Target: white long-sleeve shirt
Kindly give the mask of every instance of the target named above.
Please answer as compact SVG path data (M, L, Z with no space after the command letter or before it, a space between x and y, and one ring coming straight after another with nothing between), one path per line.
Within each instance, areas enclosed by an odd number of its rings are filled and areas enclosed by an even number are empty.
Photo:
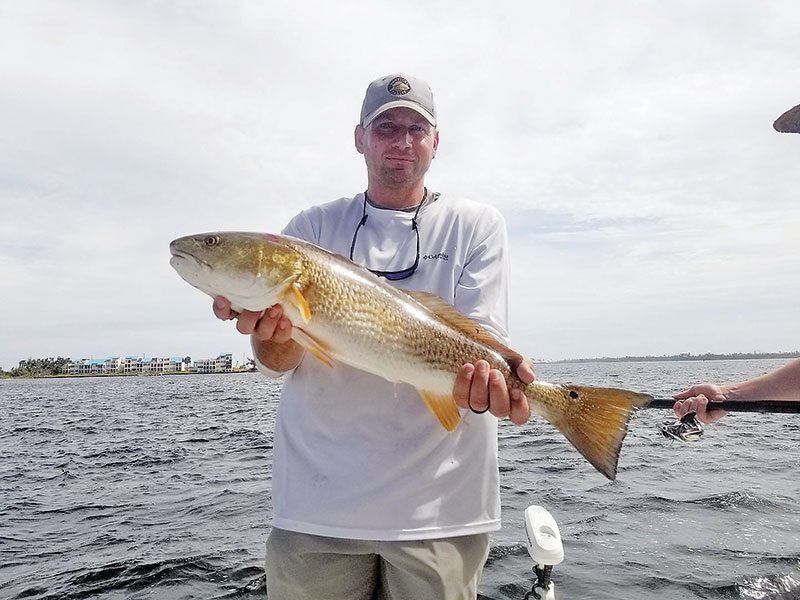
M462 423L449 434L428 410L413 386L393 383L343 364L330 368L307 352L298 367L288 374L282 390L274 440L273 463L273 526L284 529L325 536L375 540L400 540L438 538L492 531L500 528L499 475L497 457L497 421L493 416L462 411ZM434 201L427 201L419 211L420 265L412 277L392 283L402 288L436 294L507 342L508 282L507 232L500 212L487 205L440 196ZM386 271L403 269L413 264L417 240L411 226L412 212L378 208L367 203L368 221L359 231L353 258L357 264ZM347 257L364 207L363 194L306 209L291 221L283 232ZM279 375L259 364L260 371L271 377Z

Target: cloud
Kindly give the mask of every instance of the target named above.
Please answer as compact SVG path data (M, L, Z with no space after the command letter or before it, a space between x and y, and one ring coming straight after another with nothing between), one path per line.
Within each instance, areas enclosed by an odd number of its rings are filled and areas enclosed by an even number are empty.
M454 7L418 2L387 6L354 2L330 3L7 3L0 7L0 112L5 143L0 146L0 311L0 366L7 368L26 356L148 353L211 356L223 351L248 353L246 340L210 316L209 300L180 281L168 265L167 242L190 232L230 229L277 231L302 207L360 191L365 185L363 161L353 149L352 134L365 85L379 75L402 69L432 81L441 118L441 146L427 181L432 188L498 205L509 222L513 261L512 332L521 347L542 358L617 354L795 349L800 333L796 299L800 290L796 165L800 157L800 137L774 133L771 121L799 101L800 10L793 1L735 5L715 1L608 5L577 1L514 3L496 7L469 1Z

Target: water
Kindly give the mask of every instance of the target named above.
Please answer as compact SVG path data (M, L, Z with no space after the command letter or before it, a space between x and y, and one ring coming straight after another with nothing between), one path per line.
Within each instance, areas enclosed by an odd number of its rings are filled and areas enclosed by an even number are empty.
M0 381L0 597L5 599L152 598L264 598L263 545L269 529L272 434L278 385L255 374ZM643 411L634 417L621 459L618 481L607 482L547 425L535 419L523 427L501 424L500 437L504 527L494 537L481 588L482 600L520 600L531 587L531 565L525 549L522 511L530 504L544 504L559 521L567 559L553 571L560 599L623 599L672 598L777 599L800 598L800 415L732 414L708 429L703 440L692 444L668 442L655 431L656 424L672 415L667 411ZM627 387L665 397L692 382L740 380L773 369L786 361L729 361L538 365L541 379Z

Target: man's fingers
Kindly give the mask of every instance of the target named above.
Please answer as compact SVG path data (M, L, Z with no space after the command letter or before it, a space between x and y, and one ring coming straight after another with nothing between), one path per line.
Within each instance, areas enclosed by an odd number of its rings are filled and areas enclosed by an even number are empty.
M714 420L710 418L710 416L707 412L708 399L703 395L699 395L694 399L693 406L695 412L698 420L703 423L708 423Z
M687 404L683 401L677 400L673 406L673 411L678 417L682 417L687 411L685 405Z
M262 315L260 312L244 311L236 317L236 328L240 333L248 335L253 333Z
M491 369L487 361L479 360L474 365L469 363L464 364L457 373L453 392L453 396L458 406L462 408L468 408L474 412L480 414L489 411L496 417L500 419L508 417L516 424L523 424L530 418L530 406L527 398L521 389L509 390L504 376L498 369ZM524 381L528 380L532 381L534 377L532 368L530 364L527 369L523 369L520 378Z
M512 422L518 425L521 425L527 422L530 417L530 406L527 398L521 389L513 389L509 392L510 402L510 414L509 416Z
M284 343L290 340L292 336L292 325L288 318L281 316L277 322L272 337L272 341L279 343Z
M269 341L279 341L274 339L277 327L281 320L286 318L282 316L282 308L278 305L274 305L261 313L253 333L259 339Z
M500 419L508 417L510 413L510 406L508 389L504 376L496 369L491 369L488 378L488 385L490 412L496 417Z
M528 360L524 360L517 368L516 372L518 377L525 383L528 384L532 383L535 379L535 374L533 366Z
M486 412L489 408L488 386L490 369L487 361L483 360L478 360L475 364L475 370L473 374L469 394L469 400L468 404L470 409L478 413Z
M474 365L467 363L462 366L457 373L453 391L453 396L458 406L462 408L469 408L469 396L473 373L474 373Z
M218 296L214 298L212 306L213 312L218 319L225 320L229 320L233 311L231 309L231 303L225 298L221 296Z
M716 385L710 384L699 384L691 387L687 390L673 396L676 400L683 400L695 397L704 396L708 399L714 401L726 399L725 393L723 389Z
M703 402L707 402L704 396L700 395L701 396L694 396L682 401L677 402L673 407L675 412L678 416L682 417L691 412L700 413L704 412L705 406Z
M680 393L673 395L676 400L685 400L692 397L696 395L693 387Z
M678 417L682 417L691 412L695 413L698 420L703 423L709 424L719 419L726 414L726 411L717 410L708 412L709 399L704 395L700 394L683 400L680 400L674 404L673 409L675 413Z

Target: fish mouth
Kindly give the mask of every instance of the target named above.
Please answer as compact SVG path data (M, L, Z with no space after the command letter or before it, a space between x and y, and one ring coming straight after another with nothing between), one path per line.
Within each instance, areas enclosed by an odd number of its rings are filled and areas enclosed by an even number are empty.
M202 265L211 269L211 265L207 262L192 254L183 250L179 249L173 244L170 245L170 250L172 257L170 260L170 264L174 267L176 263L181 264L188 262L193 262L199 265Z
M172 256L170 260L170 266L180 273L189 270L199 271L208 270L213 270L212 266L207 262L194 255L174 248L170 248Z

